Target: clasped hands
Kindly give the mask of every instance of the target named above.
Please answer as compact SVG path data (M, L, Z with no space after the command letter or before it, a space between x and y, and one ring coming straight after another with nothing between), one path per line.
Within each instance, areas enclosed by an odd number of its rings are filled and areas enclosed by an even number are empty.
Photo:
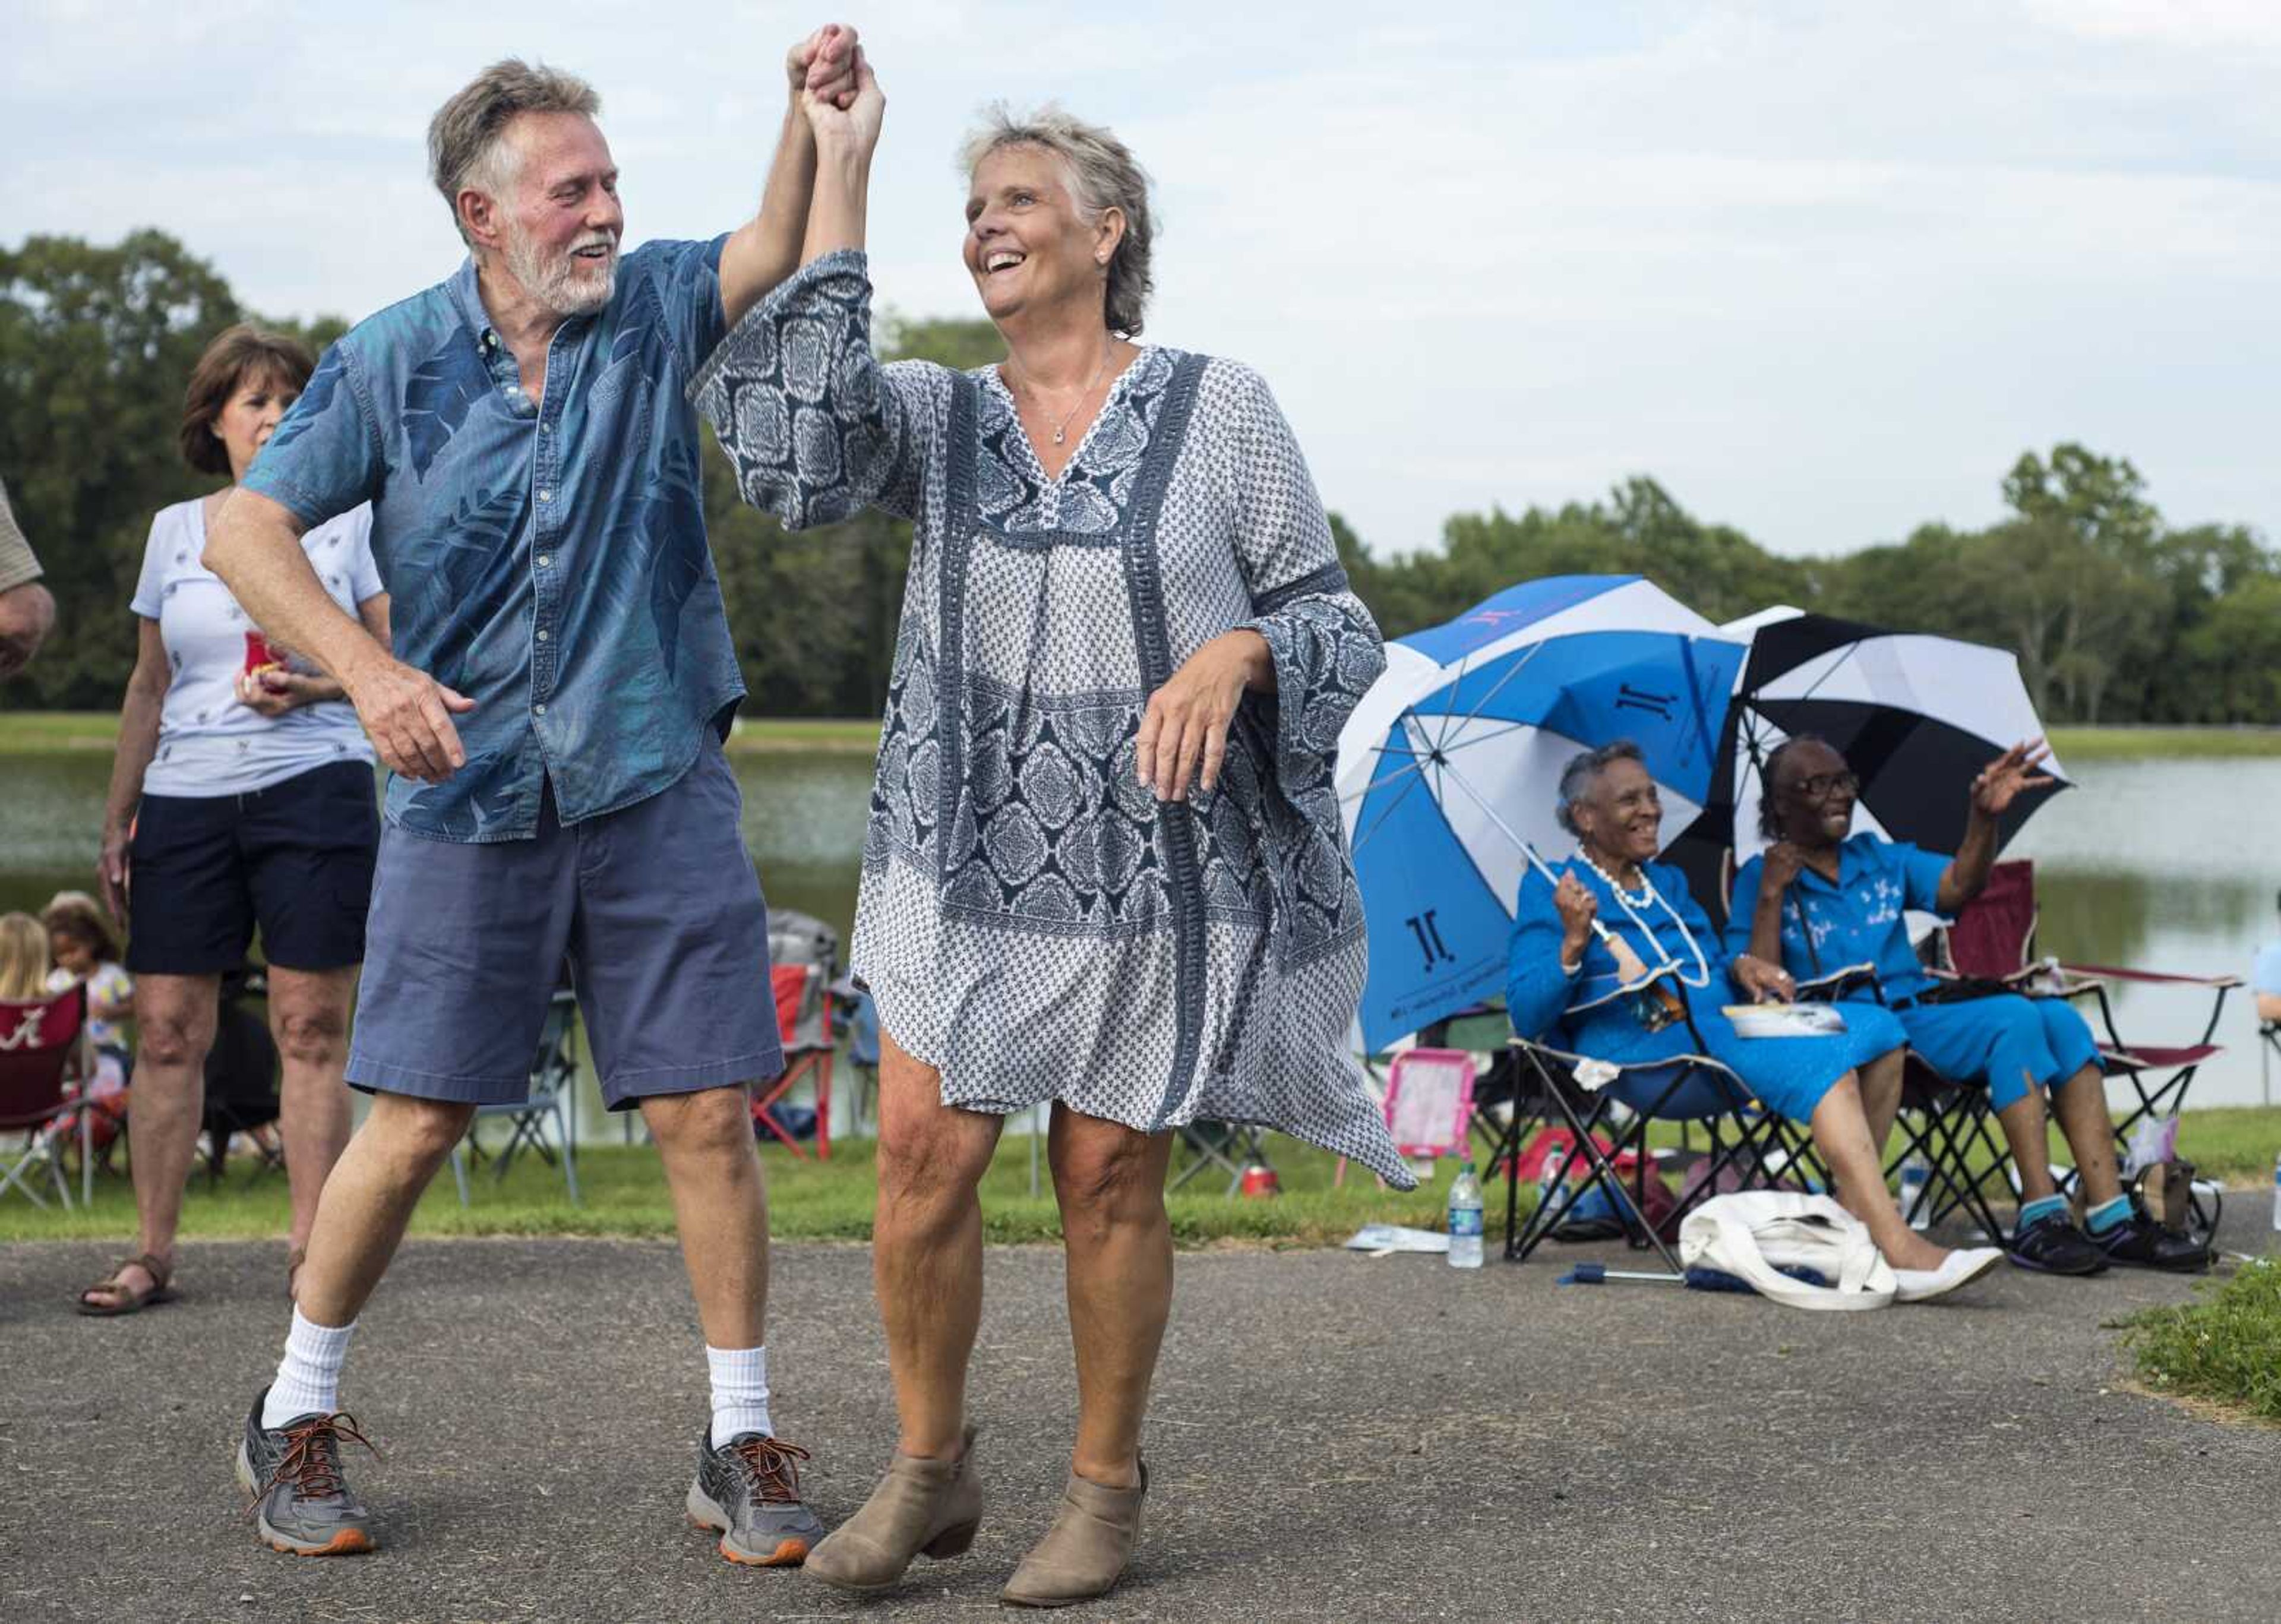
M816 30L789 49L785 61L789 92L816 135L855 135L866 148L877 141L885 103L854 27L833 22Z

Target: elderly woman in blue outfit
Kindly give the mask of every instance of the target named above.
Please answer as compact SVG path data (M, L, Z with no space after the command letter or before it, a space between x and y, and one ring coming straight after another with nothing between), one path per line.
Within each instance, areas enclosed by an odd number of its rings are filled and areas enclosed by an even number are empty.
M2019 1173L2022 1205L2007 1254L2022 1268L2069 1275L2097 1273L2112 1263L2171 1270L2207 1268L2209 1252L2138 1215L2121 1187L2097 1045L2085 1019L2063 1000L2004 995L1946 1000L1909 943L1904 912L1912 909L1952 917L1984 887L1996 855L1998 820L2020 795L2045 788L2053 780L2036 770L2048 754L2039 739L2008 749L1975 777L1964 842L1952 859L1851 830L1859 784L1842 754L1824 740L1803 734L1782 744L1763 765L1762 832L1776 844L1743 866L1735 881L1727 940L1729 951L1781 963L1790 974L1815 978L1856 963L1874 965L1874 980L1846 994L1849 1021L1881 1003L1898 1019L1911 1048L1944 1078L1985 1087ZM2076 1227L2051 1176L2043 1092L2046 1090L2084 1183L2089 1235Z
M1904 1035L1897 1019L1874 1006L1847 1009L1844 1033L1764 1040L1742 1038L1720 1009L1736 992L1753 1000L1787 1000L1795 991L1791 976L1773 962L1746 952L1728 963L1716 933L1676 869L1656 864L1662 814L1657 790L1635 744L1622 741L1574 757L1561 777L1559 819L1578 840L1577 855L1561 868L1557 885L1532 869L1519 889L1507 987L1508 1009L1516 1032L1534 1035L1562 1024L1575 1049L1620 1064L1702 1054L1733 1071L1767 1108L1806 1124L1836 1179L1837 1199L1863 1223L1898 1276L1899 1299L1917 1302L1945 1295L1988 1271L2002 1255L1992 1249L1945 1251L1906 1226L1884 1184L1879 1148L1897 1107Z

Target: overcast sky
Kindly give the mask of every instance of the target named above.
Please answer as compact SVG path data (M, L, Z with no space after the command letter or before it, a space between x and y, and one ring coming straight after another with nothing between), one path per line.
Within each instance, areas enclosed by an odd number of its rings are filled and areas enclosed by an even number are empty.
M874 276L884 305L916 315L979 313L957 257L963 187L950 154L983 102L1055 98L1123 134L1157 178L1162 225L1150 338L1247 360L1266 374L1298 429L1326 499L1382 551L1429 543L1450 512L1591 499L1628 473L1652 473L1691 510L1788 552L1836 552L1898 537L1921 520L1983 524L1999 514L1998 479L2020 450L2071 437L2136 460L2172 522L2239 521L2281 537L2275 274L2281 265L2281 4L2274 0L2000 0L1724 4L878 4L838 14L862 27L891 103L873 196ZM713 235L750 215L777 124L785 46L830 14L763 4L247 4L243 0L0 0L0 241L46 231L106 240L150 224L181 236L264 313L360 316L449 274L460 249L421 162L428 115L482 63L508 52L540 57L593 79L623 176L629 239Z

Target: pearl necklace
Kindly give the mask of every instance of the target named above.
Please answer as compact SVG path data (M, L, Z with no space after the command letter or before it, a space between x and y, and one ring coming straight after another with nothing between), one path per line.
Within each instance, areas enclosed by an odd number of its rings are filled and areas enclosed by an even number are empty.
M1708 987L1711 978L1707 958L1681 915L1659 892L1643 864L1638 866L1642 887L1635 898L1627 894L1612 876L1597 864L1580 843L1576 856L1605 884L1628 918L1655 951L1661 965L1670 968L1683 985L1697 988ZM1697 973L1691 978L1665 947L1639 909L1659 906L1673 923L1694 960Z

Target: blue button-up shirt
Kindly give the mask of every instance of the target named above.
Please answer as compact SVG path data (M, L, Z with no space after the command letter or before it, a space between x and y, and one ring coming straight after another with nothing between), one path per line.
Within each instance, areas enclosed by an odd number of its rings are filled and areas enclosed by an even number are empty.
M621 259L613 299L599 314L566 321L551 341L542 399L524 396L515 360L484 313L472 260L447 282L366 319L330 348L243 482L313 525L367 500L373 504L372 552L390 594L396 656L477 702L458 721L468 764L439 785L392 777L386 800L390 821L417 835L467 842L532 837L548 781L561 820L570 824L634 803L670 786L695 762L706 726L723 731L743 692L705 533L697 421L684 384L724 332L716 241L648 243Z
M1871 963L1886 999L1914 997L1933 984L1909 940L1905 916L1907 909L1937 913L1937 889L1952 859L1864 832L1852 835L1840 847L1839 878L1835 885L1812 869L1802 869L1784 899L1782 913L1782 963L1795 978L1811 979L1850 966ZM1748 952L1764 862L1756 856L1743 865L1734 882L1727 938L1729 957Z

